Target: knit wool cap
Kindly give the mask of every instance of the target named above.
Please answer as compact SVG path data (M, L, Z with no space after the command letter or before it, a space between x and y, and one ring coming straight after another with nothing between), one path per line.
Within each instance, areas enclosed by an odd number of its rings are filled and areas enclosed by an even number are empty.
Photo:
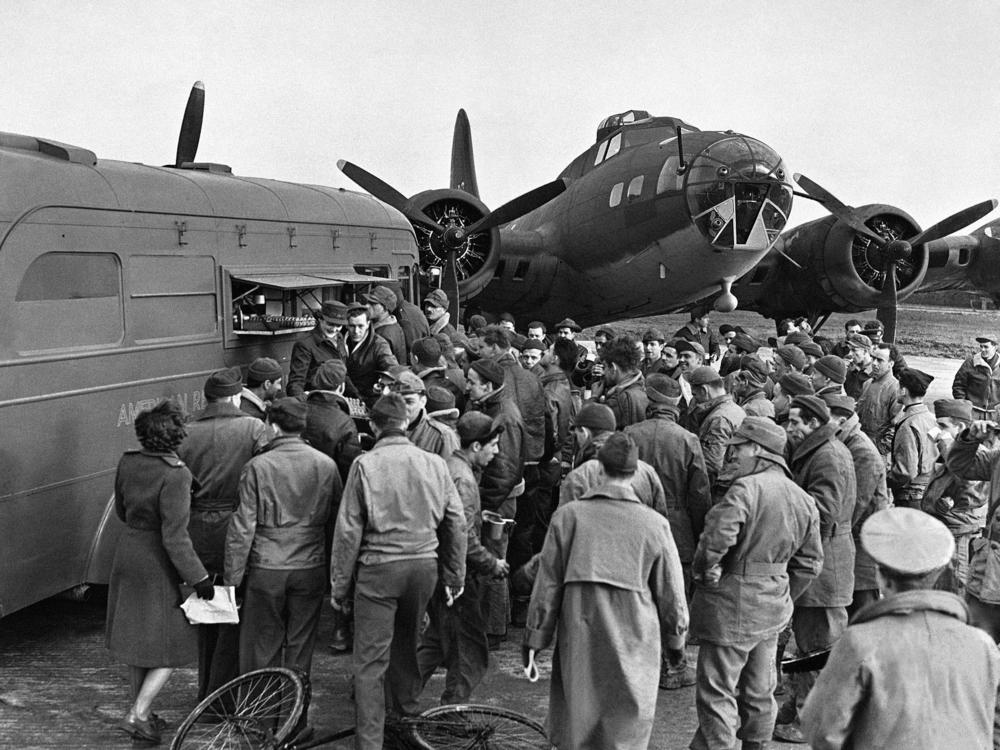
M795 372L787 372L778 381L784 393L790 396L810 395L815 392L811 380L806 376L801 373Z
M248 368L247 374L249 379L253 379L258 382L262 382L266 380L276 380L282 377L283 373L280 365L274 358L264 357L253 361Z
M963 399L939 399L934 402L934 413L936 418L948 417L968 423L973 420L972 405L970 401Z
M240 394L243 388L243 380L239 368L223 368L210 374L204 386L204 393L207 398L222 398Z
M623 433L613 433L597 453L597 458L606 471L617 473L632 473L636 471L638 462L638 451L635 443L630 436Z
M793 366L798 370L802 370L807 366L808 362L803 351L798 346L786 344L777 348L775 352L787 364Z
M504 371L502 367L494 361L490 359L480 359L475 361L470 365L470 369L475 370L482 378L496 386L501 386L504 382Z
M313 375L313 384L317 389L324 390L334 390L346 381L347 373L346 364L340 359L331 359L322 363Z
M832 355L825 355L816 361L813 366L815 370L828 378L835 383L842 384L845 382L847 372L846 365L842 358Z
M589 402L581 407L574 420L574 425L578 427L585 427L595 432L612 431L616 429L615 415L607 405Z
M828 423L831 417L829 409L826 404L821 398L814 395L802 395L794 397L790 404L790 408L796 408L800 410L804 418L815 418L822 424Z
M380 397L375 403L371 411L372 420L382 417L399 422L403 422L407 421L407 413L406 404L402 397L396 393L390 393Z
M456 401L453 393L446 388L435 385L431 385L426 388L426 399L427 397L426 409L428 413L443 411L455 408Z
M545 344L541 341L534 339L527 339L520 348L522 352L530 349L542 352L546 351Z
M652 373L645 378L645 389L647 396L651 402L675 404L681 395L681 389L678 381L662 373Z
M795 331L784 337L784 345L797 345L810 340L809 336L803 332L799 331Z
M274 400L267 409L267 422L277 425L287 432L296 432L300 433L305 430L307 423L308 408L305 402L297 398L291 397L287 397Z
M472 331L479 331L487 326L487 321L484 316L478 314L470 316L469 320L469 326Z
M747 416L729 439L726 445L732 445L747 442L753 442L778 455L783 455L787 439L785 431L770 419L765 417Z
M954 555L955 543L953 535L942 522L930 514L916 508L892 507L877 511L864 522L860 534L862 546L875 560L879 565L904 574L919 575L931 572L948 564Z

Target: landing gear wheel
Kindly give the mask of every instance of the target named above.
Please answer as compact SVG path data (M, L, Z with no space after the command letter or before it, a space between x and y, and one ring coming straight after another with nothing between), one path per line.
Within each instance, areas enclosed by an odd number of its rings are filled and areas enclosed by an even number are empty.
M424 750L447 750L463 748L467 750L549 750L551 745L542 726L524 715L501 708L484 705L446 705L430 709L414 719L410 728L411 738L417 748Z
M271 750L290 738L306 708L310 690L307 678L295 670L283 668L264 668L247 673L225 684L201 701L180 726L171 744L171 750L206 749L224 749Z

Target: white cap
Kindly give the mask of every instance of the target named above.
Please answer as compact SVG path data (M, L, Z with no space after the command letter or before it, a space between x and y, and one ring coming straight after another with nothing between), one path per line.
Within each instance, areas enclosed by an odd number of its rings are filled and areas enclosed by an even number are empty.
M919 575L930 572L949 563L955 553L955 541L951 533L941 521L919 509L893 507L876 512L864 522L861 531L861 544L878 564L904 574Z

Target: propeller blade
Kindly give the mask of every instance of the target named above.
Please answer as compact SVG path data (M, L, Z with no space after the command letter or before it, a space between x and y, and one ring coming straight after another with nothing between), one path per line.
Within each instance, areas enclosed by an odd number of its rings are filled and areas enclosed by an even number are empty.
M450 303L449 313L454 326L460 319L460 309L459 286L457 267L457 261L458 255L457 251L450 251L443 271L442 287L448 296Z
M203 82L197 80L192 87L183 117L178 143L175 162L175 166L180 167L183 163L195 162L201 132L205 100L205 91Z
M470 124L465 109L460 109L457 116L454 130L451 160L451 173L450 188L457 190L462 190L471 194L478 198L479 194L475 168Z
M877 309L876 317L884 326L883 340L892 344L894 341L897 318L898 302L898 293L896 273L896 261L891 261L887 264L886 277L882 289L882 301Z
M987 215L997 207L998 203L996 199L990 199L962 210L938 222L908 241L915 246L944 237L962 229L970 224L975 222Z
M812 196L821 201L834 217L842 221L855 231L868 237L881 246L885 244L885 239L867 227L850 206L844 204L822 187L804 175L800 174L793 174L795 181Z
M439 224L431 219L422 211L408 204L408 199L395 189L377 177L363 169L345 160L339 160L336 165L344 174L361 187L380 200L401 212L412 222L419 223L443 232L445 230Z
M508 223L540 207L566 190L566 182L560 178L528 192L504 204L467 228L467 234L473 234L491 229L496 226Z

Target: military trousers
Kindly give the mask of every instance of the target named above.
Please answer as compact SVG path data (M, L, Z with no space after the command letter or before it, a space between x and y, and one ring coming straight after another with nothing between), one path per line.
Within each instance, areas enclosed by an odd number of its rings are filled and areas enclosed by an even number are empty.
M417 658L417 652L423 616L436 585L438 576L437 560L428 558L359 566L354 597L355 628L353 657L356 725L355 747L359 750L380 750L383 746L386 711L406 715L416 711L422 684Z
M489 654L485 620L483 614L483 587L480 578L469 576L463 594L449 608L442 586L438 586L428 605L430 624L422 634L417 654L422 685L426 684L438 667L446 667L445 688L441 698L441 705L468 702L471 693L481 682L487 670Z
M484 603L487 633L492 636L506 636L507 626L510 621L511 603L508 579L489 580L484 583ZM505 529L501 539L483 538L483 546L499 558L506 560L510 541L509 524ZM519 497L507 497L495 511L503 517L512 519L516 517Z
M690 745L691 750L730 750L737 746L737 738L745 742L766 742L772 738L777 708L773 695L778 680L774 656L777 646L778 634L774 633L755 642L721 645L704 642L700 645L697 662L696 707L699 725Z
M793 611L792 628L799 654L802 655L831 648L846 629L848 621L847 609L843 606L836 607L796 606ZM818 670L794 675L789 678L792 690L781 712L794 716L793 722L797 724L799 712L818 677Z
M297 669L309 674L318 629L320 613L325 595L327 576L323 567L294 570L274 570L251 567L247 574L240 632L239 661L241 674L260 668L282 666Z
M198 625L198 701L202 700L209 694L240 674L239 655L240 628L238 624L226 624L222 625Z

